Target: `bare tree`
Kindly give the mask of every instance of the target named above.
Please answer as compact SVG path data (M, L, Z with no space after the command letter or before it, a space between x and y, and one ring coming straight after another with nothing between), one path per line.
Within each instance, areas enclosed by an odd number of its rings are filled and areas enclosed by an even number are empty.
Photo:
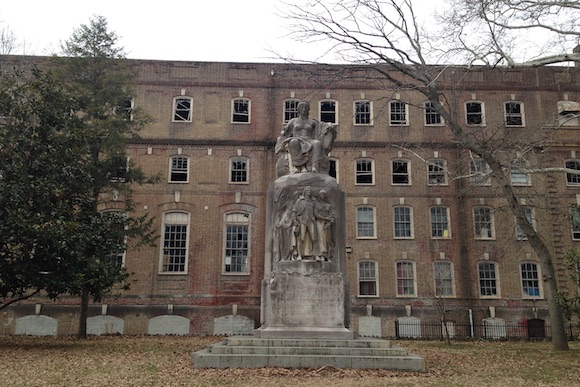
M568 350L562 311L554 298L558 290L552 254L545 239L540 235L526 215L526 210L510 179L510 166L513 161L513 154L517 152L516 161L522 158L539 159L548 143L552 134L540 129L536 139L517 139L508 141L497 128L475 131L464 125L454 108L453 91L439 87L439 78L450 66L436 65L451 59L460 64L452 67L465 75L473 64L488 66L538 66L580 59L580 53L571 52L578 35L577 22L580 17L580 1L451 0L449 4L457 9L444 19L443 29L447 31L441 38L434 38L434 31L426 31L418 18L417 9L410 0L311 0L287 5L284 17L291 21L290 29L296 38L305 42L325 41L329 43L328 51L335 54L339 60L352 64L363 64L374 71L373 77L384 80L400 90L414 90L424 95L443 119L457 142L486 162L494 179L517 222L538 258L544 275L545 291L551 321L553 347L558 350ZM529 33L530 28L551 31L560 44L545 57L542 50L527 62L519 62L515 56L519 49L512 39L512 33L520 32ZM528 172L539 172L541 168L531 168Z
M0 22L0 55L9 55L14 54L18 47L17 40L16 36L12 30L10 30L8 26Z

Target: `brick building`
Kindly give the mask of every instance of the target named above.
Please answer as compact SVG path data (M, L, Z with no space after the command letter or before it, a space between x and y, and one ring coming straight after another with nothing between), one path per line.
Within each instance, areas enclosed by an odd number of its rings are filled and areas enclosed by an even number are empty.
M147 174L161 176L157 185L135 187L136 210L152 214L159 230L158 246L127 252L122 258L134 281L129 291L91 307L91 316L111 316L122 321L124 334L151 333L151 320L178 315L193 333L216 333L214 319L231 315L233 309L260 326L260 297L264 268L266 192L276 177L274 143L284 123L295 114L298 100L311 102L311 117L338 124L338 136L332 152L332 171L346 195L346 245L351 304L350 328L358 332L360 318L372 307L372 316L380 318L380 335L394 336L395 322L404 318L438 322L444 305L447 319L458 324L493 318L509 322L548 320L540 264L491 179L485 174L487 165L455 142L448 127L417 91L398 89L384 80L371 79L365 67L271 64L153 61L135 60L130 62L138 69L137 95L133 103L154 118L127 152L131 163L140 166ZM447 101L461 122L475 130L486 131L517 144L518 140L543 141L544 150L532 153L514 145L511 179L524 200L536 228L541 231L555 256L560 288L570 287L563 258L569 247L580 247L580 228L571 226L569 215L580 202L580 176L559 171L528 174L524 164L580 170L580 121L574 114L580 113L580 71L573 67L545 67L524 69L444 69L439 79ZM42 313L58 321L57 334L73 334L76 299L62 299L54 303L42 299ZM33 303L8 308L1 316L4 332L12 333L17 319L34 313ZM111 197L109 208L117 207Z

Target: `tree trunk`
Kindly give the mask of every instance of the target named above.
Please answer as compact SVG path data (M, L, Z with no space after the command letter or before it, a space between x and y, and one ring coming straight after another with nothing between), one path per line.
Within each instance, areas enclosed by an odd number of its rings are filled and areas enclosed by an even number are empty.
M81 296L80 314L79 321L79 328L77 338L82 339L87 339L87 319L88 313L89 293L87 289L83 289Z

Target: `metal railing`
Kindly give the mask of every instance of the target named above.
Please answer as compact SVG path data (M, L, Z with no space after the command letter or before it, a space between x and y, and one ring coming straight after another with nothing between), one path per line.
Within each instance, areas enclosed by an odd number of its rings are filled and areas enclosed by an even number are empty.
M526 320L522 322L509 322L495 319L492 321L475 324L465 324L448 321L444 324L441 322L405 322L395 321L396 339L444 339L448 336L453 339L476 339L505 340L539 340L551 338L551 326L543 320ZM567 336L571 341L580 339L580 329L576 323L568 322L565 326Z

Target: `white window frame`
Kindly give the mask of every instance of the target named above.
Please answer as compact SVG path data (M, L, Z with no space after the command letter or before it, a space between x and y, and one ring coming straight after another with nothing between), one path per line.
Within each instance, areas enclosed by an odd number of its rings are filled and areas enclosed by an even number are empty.
M375 164L374 159L364 158L360 158L355 160L355 185L375 185ZM359 163L363 162L370 165L371 171L359 171ZM364 177L362 176L371 176L371 182L358 182L358 176Z
M439 206L434 206L429 208L430 229L431 239L451 239L451 230L450 209L446 206L441 205ZM440 221L434 222L433 219L433 214L434 216L433 210L437 209L439 213L441 209L445 210L446 222L447 228L442 230L442 236L434 235L434 224L440 224L444 223ZM447 233L444 232L447 231Z
M531 186L531 177L529 173L522 171L528 168L528 166L526 162L522 160L515 160L510 163L510 181L513 186ZM525 177L525 182L524 179L524 175Z
M329 173L330 176L335 178L338 184L339 182L339 160L335 158L329 158L329 168L330 168ZM332 169L331 167L330 169L331 164L334 163L334 167L335 175L337 176L332 176L330 173L330 172Z
M251 124L251 99L242 97L236 97L231 100L231 124ZM242 103L247 104L247 112L237 110L237 103ZM234 119L238 116L241 117L247 117L246 120L238 120Z
M189 247L191 214L187 212L177 210L164 212L162 217L161 238L160 249L159 270L159 274L170 275L182 275L188 273ZM185 226L185 247L174 248L175 250L184 248L183 263L173 261L169 255L166 263L166 261L164 253L166 249L170 251L172 247L166 239L166 234L167 228L173 226ZM183 270L164 270L165 266L169 267L171 265L183 265Z
M491 186L490 167L484 159L478 159L472 159L469 161L470 183L473 186ZM480 170L482 165L485 170Z
M389 103L389 126L409 126L409 107L407 103L403 101L399 100L390 100ZM394 119L395 115L399 118ZM405 118L401 118L402 115Z
M580 241L580 207L573 207L570 211L571 233L573 242L574 241Z
M186 96L179 96L173 98L172 122L192 122L192 118L193 98ZM185 108L181 106L179 101L189 101L189 108ZM180 114L180 112L187 112L187 114Z
M112 263L113 256L114 257L120 258L120 265L115 265L120 268L125 267L126 253L127 251L125 247L122 252L116 252L112 251L105 257ZM117 214L121 217L127 218L128 214L122 210L114 209L108 209L101 212L101 217L110 214ZM127 235L124 236L124 243L127 247ZM125 230L127 229L127 225L125 225Z
M536 229L535 217L533 208L529 206L525 206L524 209L526 216L527 220L531 223L534 229ZM526 234L523 231L517 222L517 219L514 218L515 226L515 230L516 240L526 241L528 238Z
M433 272L434 286L435 296L445 298L451 298L455 297L455 288L454 267L453 262L446 260L438 260L433 262ZM444 265L448 267L449 277L443 278L437 274L447 274L437 267ZM450 294L442 294L440 290L443 288L443 283L444 281L449 284Z
M250 167L249 158L241 156L237 156L235 157L231 157L229 161L229 169L228 173L229 177L229 184L249 184L249 171ZM242 173L242 171L245 172L245 180L239 180L233 179L234 173ZM236 169L234 164L240 162L245 163L245 169Z
M356 239L377 239L377 232L376 213L376 209L374 206L366 205L356 206ZM370 224L372 227L372 235L361 235L361 224ZM370 221L366 219L361 221L360 215L362 210L364 210L371 213L373 219ZM365 226L365 230L367 229Z
M424 119L424 125L427 126L431 127L436 126L444 126L445 124L444 120L439 113L435 111L433 107L433 103L430 101L426 101L423 103ZM435 122L436 121L438 116L438 123L430 123L427 121L431 121L427 118L430 116L435 118Z
M396 186L405 186L412 185L411 174L411 162L406 159L402 159L398 158L400 159L395 159L391 160L391 185ZM395 172L395 162L399 165L404 165L406 170L405 172ZM399 179L400 178L406 176L406 182L395 182L395 178Z
M478 261L477 264L478 288L479 296L481 298L487 298L494 299L501 298L500 287L500 282L499 275L498 266L497 262L489 261ZM493 268L493 278L491 277L482 277L482 265L488 265ZM483 288L488 289L494 289L496 294L483 294L482 292ZM492 273L492 272L486 269L485 273ZM494 288L489 284L494 283ZM486 286L482 287L482 282Z
M471 101L466 101L464 105L465 113L465 121L466 125L471 126L486 126L485 107L484 102L475 100L469 100ZM480 112L479 113L475 112L469 112L468 109L468 105L472 105L470 104L479 104L480 108ZM480 121L482 122L476 123L470 123L470 116L480 115Z
M416 266L414 261L408 260L399 260L395 262L395 287L396 297L405 298L412 298L417 297L417 289ZM412 272L412 276L406 276L404 271L400 272L404 275L400 277L399 265L405 269L411 268ZM409 282L407 281L411 281L412 289L412 293L400 292L400 289L409 289Z
M338 124L338 101L331 99L324 99L319 101L319 122L325 122L333 124ZM323 110L323 107L326 103L334 106L334 110ZM326 119L330 114L335 118L331 121Z
M576 174L577 175L570 173L566 172L566 185L570 187L580 187L580 174ZM565 168L568 169L572 169L576 170L580 173L580 160L572 159L565 161Z
M249 213L243 212L232 212L224 214L223 249L222 273L223 275L250 275L251 240L251 218ZM245 251L245 270L241 271L228 271L227 266L232 264L232 260L234 257L230 254L235 250ZM240 241L236 239L228 240L228 236L232 233L228 233L228 228L232 226L237 227L245 227L246 246L243 246L243 239ZM236 249L233 243L242 243L242 246ZM242 262L242 268L244 265Z
M133 97L127 97L129 98L124 98L119 101L118 102L116 107L115 105L114 112L116 114L123 115L125 116L124 120L127 121L131 121L131 123L134 119L134 114L133 116L134 108L134 104L135 102ZM130 102L127 105L126 102ZM121 103L125 103L122 106Z
M413 212L413 207L401 205L393 207L393 235L394 239L414 239L414 235ZM410 236L397 236L397 224L408 224L409 226ZM396 213L400 209L405 209L407 213L402 215L408 216L409 220L399 220L401 215Z
M488 206L475 206L472 210L473 220L473 224L474 236L476 240L492 240L496 239L495 232L494 216L494 212L492 208ZM489 223L489 233L484 236L482 234L484 223ZM489 221L482 219L482 216L485 216L488 215ZM487 211L487 214L478 214L479 211Z
M175 155L170 157L169 162L169 171L168 182L170 183L185 184L189 182L190 158L186 156L182 155ZM185 171L177 166L174 165L174 159L186 160L186 167ZM185 180L173 180L174 174L179 175L185 175Z
M372 101L366 100L357 100L353 102L353 126L374 126L373 111L373 106ZM369 107L364 112L358 107L362 106ZM362 121L368 121L369 122L359 122ZM364 120L361 118L365 118Z
M543 299L542 277L541 272L541 268L539 263L531 261L527 261L519 263L520 280L522 296L523 299ZM530 295L529 292L527 294L525 289L532 287L525 286L525 282L537 282L537 287L535 286L533 287L537 289L538 295ZM532 268L530 267L535 267L535 274L536 278L527 278L530 274L527 269ZM524 278L524 265L526 265L526 275L525 273L526 278Z
M438 159L433 159L427 160L427 177L428 177L427 181L429 186L448 186L447 171L447 163L445 159L436 158ZM437 176L443 176L443 182L439 182ZM436 166L440 170L433 170ZM432 176L436 178L432 179Z
M525 127L525 121L524 106L523 102L519 101L507 101L503 103L504 107L504 120L506 127ZM508 111L508 105L515 105L516 103L519 107L519 112L515 113ZM519 118L521 124L510 124L510 120L514 118Z
M379 286L378 263L373 260L362 260L357 263L358 282L357 291L358 297L369 298L374 298L379 297ZM374 283L375 294L361 294L361 283ZM374 266L371 268L361 268L361 264L370 265ZM369 271L374 272L374 276L367 275Z
M300 101L299 99L291 98L283 101L283 123L288 123L291 119L299 116L298 105Z

